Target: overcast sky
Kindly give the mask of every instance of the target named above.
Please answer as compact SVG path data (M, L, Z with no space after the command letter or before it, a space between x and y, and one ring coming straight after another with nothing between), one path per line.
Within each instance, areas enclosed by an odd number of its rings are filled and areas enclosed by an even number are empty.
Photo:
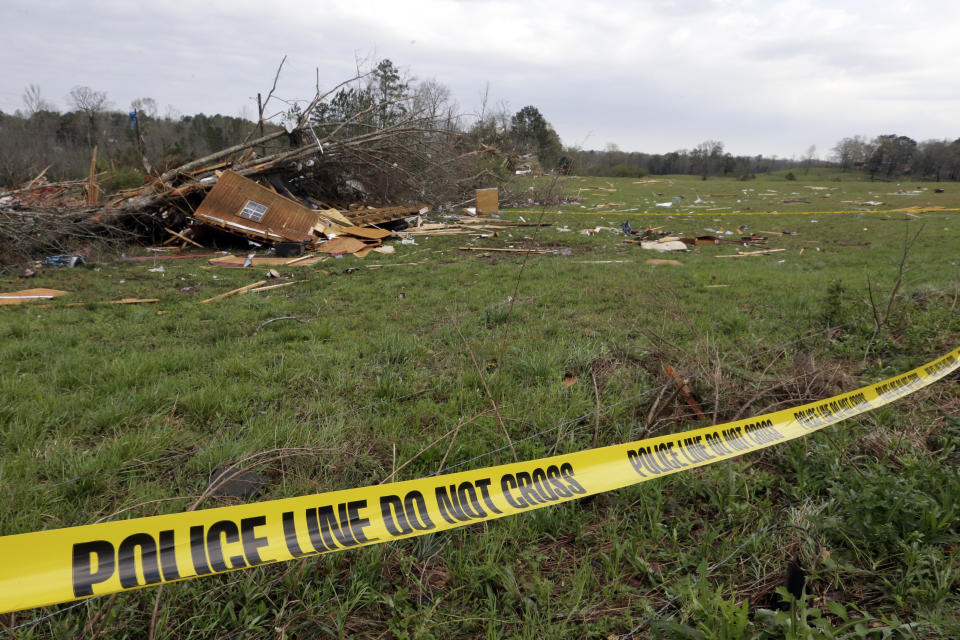
M201 2L139 0L85 2L30 0L3 0L0 110L9 113L21 107L24 86L37 83L46 99L65 110L70 87L81 84L107 93L115 108L126 110L133 98L148 96L181 112L254 116L257 92L267 93L281 57L288 56L276 94L286 99L311 99L318 78L324 88L350 77L358 58L389 58L418 78L433 78L448 87L464 112L476 111L487 84L492 104L505 103L513 112L530 103L538 107L566 144L598 149L615 142L621 149L660 152L692 147L706 139L722 140L730 153L800 156L813 144L822 158L842 136L897 133L918 139L960 137L960 68L958 64L960 3L953 1L844 2L840 0L741 1L662 0L605 2L437 2L356 0L352 2L212 0Z

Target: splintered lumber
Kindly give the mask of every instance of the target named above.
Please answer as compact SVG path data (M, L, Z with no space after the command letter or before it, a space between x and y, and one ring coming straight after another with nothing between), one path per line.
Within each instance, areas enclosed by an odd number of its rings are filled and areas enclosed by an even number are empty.
M523 222L491 217L464 217L459 219L459 224L482 225L490 224L502 227L544 227L553 226L553 222Z
M351 221L337 210L333 208L327 209L315 209L314 211L320 216L326 218L330 221L344 225L352 225Z
M765 250L750 252L739 252L736 254L714 256L717 258L742 258L746 257L766 255L774 253L787 251L785 249L769 249Z
M527 254L549 254L550 252L544 250L530 249L497 248L477 247L458 247L458 250L492 252L505 252Z
M375 228L371 228L351 226L349 227L341 228L341 233L352 236L372 240L378 240L389 237L393 234L391 231Z
M199 258L208 258L219 254L213 253L200 253L198 254L159 255L141 256L123 256L117 259L118 262L144 262L160 260L173 260Z
M268 280L262 280L257 282L235 289L202 301L203 304L222 299L233 295L246 293L252 289L259 287L266 284Z
M365 226L384 223L416 215L422 211L424 207L421 205L412 205L408 206L400 206L386 207L371 209L359 209L352 211L341 211L349 219L350 223L356 226Z
M94 145L91 158L88 182L87 201L87 205L94 205L98 203L99 197L99 186L96 181L96 162L98 146Z
M37 300L45 300L64 295L69 292L59 290L40 288L34 288L8 293L0 293L0 305L14 305Z
M284 264L285 266L294 264L317 257L313 254L308 253L298 257L290 260Z
M315 263L329 259L325 256L310 255L305 257L301 256L302 260L291 265L292 260L287 258L265 257L254 257L251 261L251 266L289 266L298 267L309 266ZM211 265L221 267L242 268L246 260L246 256L235 256L231 255L211 259L207 262Z
M255 293L269 290L277 288L289 286L296 284L303 281L293 281L289 282L277 284L249 289L248 292L251 293Z
M351 254L362 250L368 246L362 241L356 238L340 236L317 246L316 251L333 255L346 254Z
M699 404L693 396L688 385L688 380L682 378L672 366L668 365L665 368L666 374L670 379L683 397L685 401L698 417L698 420L705 420L707 419Z
M66 304L67 307L74 307L95 305L102 304L138 304L155 303L161 300L156 298L150 299L142 299L130 297L116 300L89 302L75 302Z
M189 238L181 233L172 230L166 227L163 227L165 231L176 237L181 239L199 248L204 249L204 246Z

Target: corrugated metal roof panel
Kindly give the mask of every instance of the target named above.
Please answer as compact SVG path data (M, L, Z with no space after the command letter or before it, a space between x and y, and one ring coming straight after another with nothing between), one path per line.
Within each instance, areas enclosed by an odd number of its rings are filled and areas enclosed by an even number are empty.
M276 241L311 242L314 238L311 229L319 220L317 214L312 210L232 171L225 171L211 189L194 214L200 220L240 234Z

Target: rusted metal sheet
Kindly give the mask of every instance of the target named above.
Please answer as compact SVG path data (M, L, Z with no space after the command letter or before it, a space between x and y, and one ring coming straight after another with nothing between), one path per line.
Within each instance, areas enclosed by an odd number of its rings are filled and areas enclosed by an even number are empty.
M311 230L319 221L318 214L312 210L232 171L225 171L211 189L194 214L197 220L241 235L274 241L312 242L315 238Z

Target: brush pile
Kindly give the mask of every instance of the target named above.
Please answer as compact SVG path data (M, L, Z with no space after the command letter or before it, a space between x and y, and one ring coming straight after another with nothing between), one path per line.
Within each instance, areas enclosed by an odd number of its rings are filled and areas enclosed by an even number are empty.
M476 185L477 156L494 150L468 143L454 116L435 101L424 100L422 95L406 96L384 87L384 64L370 72L353 78L324 93L318 92L305 108L296 106L276 116L277 124L261 118L244 142L165 170L147 172L146 185L100 198L94 152L89 179L49 183L40 175L26 184L0 192L0 262L15 262L97 241L128 241L135 237L151 242L165 240L197 245L224 232L245 237L259 243L298 242L309 248L332 238L344 228L377 226L387 230L405 226L405 219L428 211L427 202L436 204L457 202ZM234 192L219 184L225 177Z

